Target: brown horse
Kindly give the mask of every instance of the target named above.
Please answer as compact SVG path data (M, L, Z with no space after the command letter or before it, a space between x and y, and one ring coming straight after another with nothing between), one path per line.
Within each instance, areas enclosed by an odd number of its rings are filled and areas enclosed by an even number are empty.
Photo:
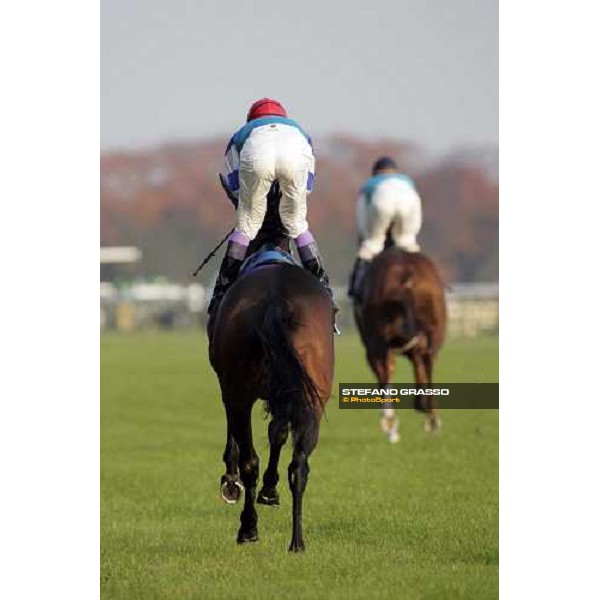
M287 264L270 264L241 275L227 292L209 325L210 361L218 377L227 419L227 439L223 459L227 470L221 480L221 497L230 504L238 502L244 490L245 498L237 539L239 544L258 540L256 502L268 505L279 505L277 488L279 455L291 429L293 441L293 457L288 469L288 479L293 501L293 525L290 552L304 550L302 530L302 500L309 473L308 459L317 444L322 413L331 392L334 358L332 330L333 310L330 295L313 275L299 266ZM259 475L259 459L253 446L251 416L253 406L258 398L266 399L266 407L271 416L269 427L270 458L263 479L263 486L257 496L256 488ZM269 212L263 229L249 249L249 256L268 238L289 250L289 241L273 223L277 218L277 213Z
M443 282L431 260L423 254L406 252L390 246L374 259L364 279L362 286L361 303L354 304L354 315L366 352L368 361L377 378L379 385L384 386L391 382L395 365L394 354L402 354L410 360L413 366L415 382L419 384L432 384L434 361L444 340L446 323L446 308ZM436 415L432 396L426 396L427 400L416 402L414 407L427 415L426 429L434 433L442 424ZM390 437L390 441L397 441L397 423L392 409L386 409L381 423L382 428Z

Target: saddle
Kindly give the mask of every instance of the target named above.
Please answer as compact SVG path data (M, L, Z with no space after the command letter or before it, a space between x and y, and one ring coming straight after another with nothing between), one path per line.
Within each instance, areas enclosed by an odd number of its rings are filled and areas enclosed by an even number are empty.
M283 250L273 244L265 244L243 262L240 271L240 276L250 273L257 269L268 265L279 264L288 264L299 267L303 266L290 253Z

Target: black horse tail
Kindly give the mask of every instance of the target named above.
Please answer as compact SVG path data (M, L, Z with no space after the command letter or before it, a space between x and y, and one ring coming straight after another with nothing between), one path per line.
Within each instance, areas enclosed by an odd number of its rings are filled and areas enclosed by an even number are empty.
M307 421L305 417L313 414L312 408L319 400L319 391L306 369L292 342L292 335L301 326L301 322L288 301L279 294L275 293L269 295L264 302L264 310L262 322L256 326L255 332L261 346L265 364L267 410L276 419L291 423L293 431L297 435Z

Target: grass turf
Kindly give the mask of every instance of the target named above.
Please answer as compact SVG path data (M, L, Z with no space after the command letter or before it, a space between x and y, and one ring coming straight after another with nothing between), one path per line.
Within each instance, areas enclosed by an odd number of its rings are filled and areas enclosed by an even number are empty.
M218 494L225 434L225 418L218 391L218 383L208 363L203 333L104 334L101 343L101 589L103 598L143 599L216 598L272 599L303 598L485 599L498 597L498 411L440 411L444 425L439 436L425 435L423 415L400 410L402 442L392 447L379 431L377 410L338 410L335 397L329 403L318 446L310 459L311 473L304 501L304 531L307 551L296 556L286 552L291 536L291 499L287 486L287 468L290 458L289 441L280 461L280 509L258 505L260 542L239 547L235 541L241 506L225 506ZM498 338L447 341L434 378L440 381L498 381ZM357 336L345 335L336 339L336 381L373 381ZM261 458L261 477L269 454L262 402L254 410L255 447ZM400 358L394 381L410 381L408 362Z

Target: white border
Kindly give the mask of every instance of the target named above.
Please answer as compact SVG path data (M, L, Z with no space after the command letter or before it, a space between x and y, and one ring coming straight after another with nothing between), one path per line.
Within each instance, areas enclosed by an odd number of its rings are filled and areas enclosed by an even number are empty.
M99 178L99 5L73 1L4 3L0 25L0 54L3 89L0 132L2 155L1 313L3 317L0 437L2 467L0 525L2 552L1 598L40 598L83 599L99 597L99 338L98 315Z
M501 598L588 598L597 596L598 482L598 427L600 412L596 387L598 324L598 292L597 209L600 198L598 180L599 98L598 87L598 4L593 2L501 2L500 21L500 128L501 338L500 347L501 417Z

